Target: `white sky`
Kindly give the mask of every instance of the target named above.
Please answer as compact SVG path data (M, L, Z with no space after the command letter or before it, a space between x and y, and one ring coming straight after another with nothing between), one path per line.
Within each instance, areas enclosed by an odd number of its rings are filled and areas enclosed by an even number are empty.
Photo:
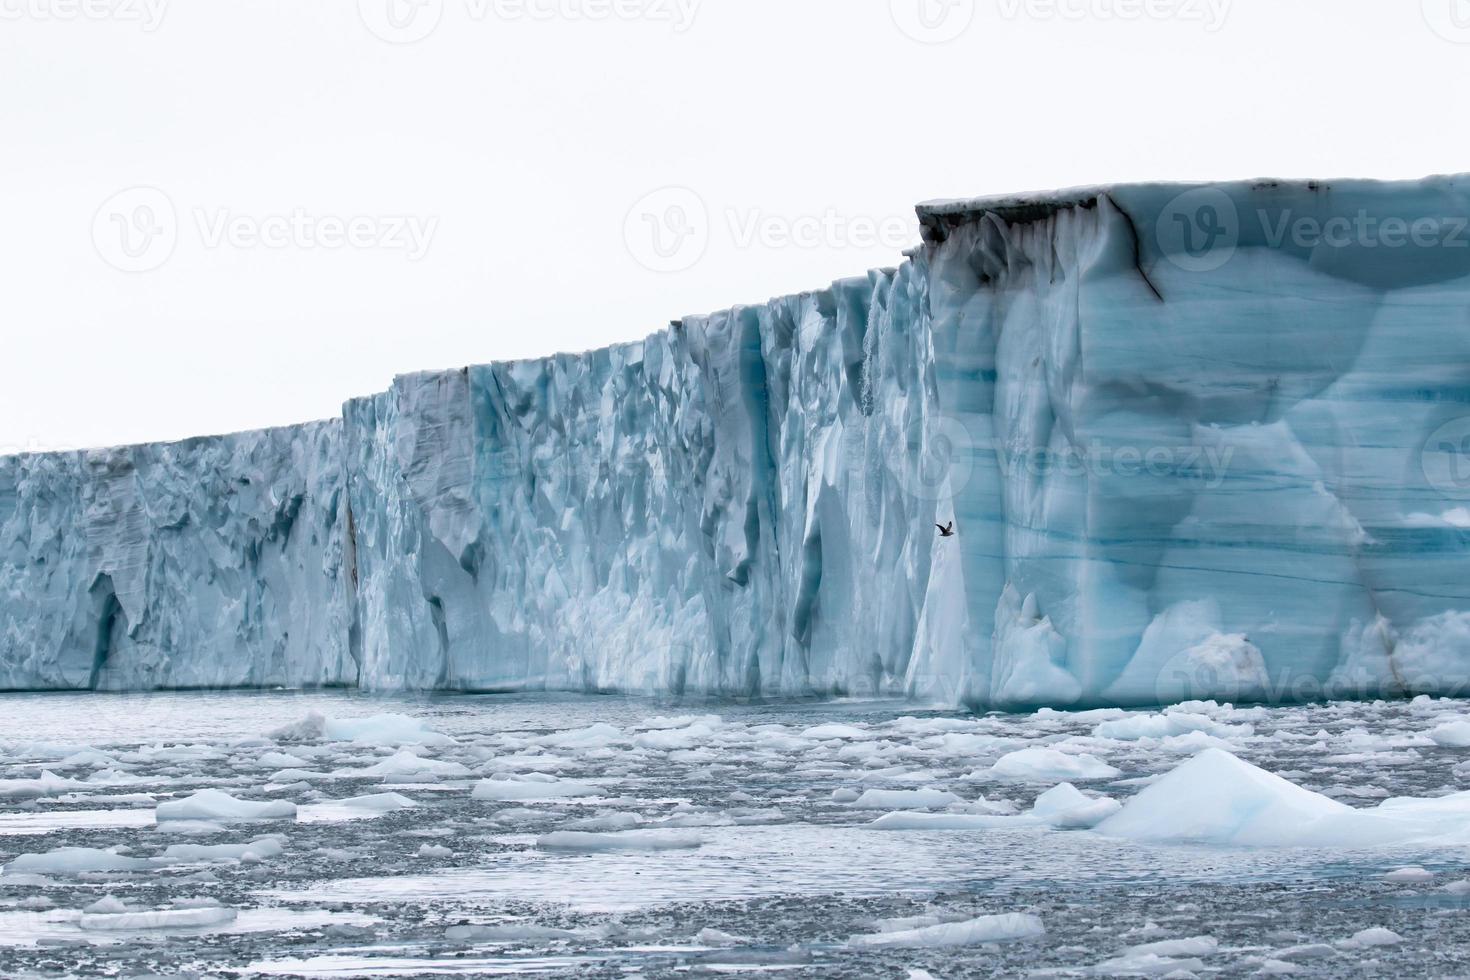
M0 0L0 453L175 438L335 416L343 399L384 389L395 373L575 350L646 336L675 317L815 287L898 259L916 201L1122 180L1341 175L1403 177L1470 169L1470 134L1456 109L1470 81L1470 0L1043 0L581 0L402 0ZM671 256L652 251L649 221L694 231ZM343 220L363 216L358 246L324 247ZM783 242L782 231L809 232L832 216L816 247ZM429 32L414 44L387 44L368 25L393 37ZM428 249L399 232L397 218L411 219ZM248 238L255 231L286 235L269 248ZM296 230L265 219L300 212Z

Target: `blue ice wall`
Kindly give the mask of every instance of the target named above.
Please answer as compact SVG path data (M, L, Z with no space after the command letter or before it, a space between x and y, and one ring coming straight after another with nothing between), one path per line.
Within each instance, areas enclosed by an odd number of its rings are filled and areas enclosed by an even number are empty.
M925 241L899 266L811 293L681 321L642 342L592 352L400 378L387 393L348 403L340 421L173 445L0 459L0 683L13 688L122 688L345 683L375 690L577 690L782 695L896 694L980 706L1144 704L1198 697L1291 699L1464 691L1470 667L1470 180L1458 177L1390 184L1361 181L1126 186L920 206ZM940 539L933 525L955 520L957 536Z

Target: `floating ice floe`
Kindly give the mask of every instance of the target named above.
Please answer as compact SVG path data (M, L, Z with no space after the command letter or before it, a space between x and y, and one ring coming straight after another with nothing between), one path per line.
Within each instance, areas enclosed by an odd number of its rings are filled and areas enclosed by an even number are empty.
M1087 796L1070 783L1062 783L1038 797L1029 815L1033 819L1059 829L1083 829L1092 828L1121 810L1121 804L1109 797L1093 798Z
M296 805L286 801L259 802L239 800L219 790L207 789L200 791L185 799L160 803L156 810L156 820L160 823L172 821L197 821L226 822L285 819L292 820L298 815Z
M1031 782L1086 781L1110 779L1121 775L1121 771L1090 754L1068 754L1055 749L1037 747L1020 750L1001 757L989 770L990 775L1009 780Z
M850 803L851 809L868 810L929 810L940 809L965 802L961 798L949 792L933 789L920 789L918 790L867 790Z
M1470 720L1460 719L1441 724L1428 733L1428 738L1439 746L1449 748L1470 748Z
M1167 711L1161 714L1139 715L1105 721L1095 727L1094 735L1099 738L1127 741L1150 739L1162 739L1199 733L1224 739L1253 736L1254 730L1251 726L1226 724L1204 715L1183 711Z
M964 946L992 942L1011 941L1042 936L1047 932L1041 919L1034 915L1011 913L999 915L986 916L962 922L947 923L908 930L853 936L847 941L851 946L882 947L938 948Z
M537 847L544 850L599 851L628 850L649 850L653 851L694 849L703 846L704 840L700 834L687 831L632 830L615 833L596 833L572 831L557 831L537 838Z
M133 872L146 870L153 867L153 863L146 859L122 855L108 850L80 847L65 847L42 853L22 854L5 866L2 872L7 876L25 873L48 875L75 875L100 872Z
M49 771L42 771L38 778L0 779L0 799L30 799L60 795L64 793L87 788L86 783L58 776Z
M342 772L337 775L372 776L420 776L424 775L454 777L472 776L471 770L460 763L424 758L418 756L407 750L400 750L397 754L376 764L354 772Z
M896 812L886 814L869 824L876 830L1014 830L1030 828L1047 828L1067 830L1091 828L1119 811L1120 804L1109 798L1090 798L1071 784L1064 783L1042 794L1029 812L1023 814L1005 813L1000 806L982 803L978 805L993 806L994 813L942 813Z
M430 728L422 720L400 714L391 713L359 718L329 718L312 711L305 718L270 732L269 737L278 742L310 742L323 740L381 747L399 747L405 745L438 746L456 744L454 739Z
M1149 841L1181 841L1250 846L1363 847L1435 841L1470 840L1470 792L1437 799L1390 799L1374 809L1357 809L1296 785L1218 749L1206 750L1139 792L1119 812L1096 827L1101 834Z
M513 780L490 779L479 782L472 792L472 798L481 801L505 802L551 801L602 795L602 788L586 783L549 778L544 781L526 778Z
M253 863L281 855L284 851L281 837L266 837L242 844L201 845L187 844L170 845L156 862L162 864L187 864L228 862Z
M107 913L101 914L85 913L80 917L79 926L84 930L111 931L145 931L201 928L227 924L235 921L239 914L233 909L218 907L204 907L137 912Z

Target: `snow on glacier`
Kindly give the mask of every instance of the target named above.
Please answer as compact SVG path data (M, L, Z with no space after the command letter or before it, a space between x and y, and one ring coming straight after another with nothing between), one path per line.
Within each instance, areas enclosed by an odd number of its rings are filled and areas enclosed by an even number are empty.
M1462 692L1470 679L1469 479L1459 478L1470 433L1470 249L1281 235L1301 220L1448 221L1470 215L1470 177L1390 184L1361 181L1126 186L920 206L924 240L901 265L805 294L682 320L643 341L580 354L403 377L330 422L174 444L0 458L0 688L109 689L356 685L368 690L548 690L831 695L906 694L939 702L1014 709ZM1238 216L1229 252L1217 265L1180 251L1167 232L1190 194ZM932 525L953 520L960 534L940 540Z

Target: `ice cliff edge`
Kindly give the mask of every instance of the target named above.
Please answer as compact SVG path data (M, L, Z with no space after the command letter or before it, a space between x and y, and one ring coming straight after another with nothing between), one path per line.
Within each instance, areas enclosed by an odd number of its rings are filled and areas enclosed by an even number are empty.
M0 458L0 689L105 689L349 685L375 690L602 690L760 695L894 694L991 707L1141 705L1198 697L1281 700L1467 691L1470 673L1470 176L1400 183L1353 181L1122 186L920 206L925 241L901 265L810 293L684 320L642 342L579 354L399 378L387 393L350 402L336 421L182 443ZM960 533L942 540L933 526L952 519Z

